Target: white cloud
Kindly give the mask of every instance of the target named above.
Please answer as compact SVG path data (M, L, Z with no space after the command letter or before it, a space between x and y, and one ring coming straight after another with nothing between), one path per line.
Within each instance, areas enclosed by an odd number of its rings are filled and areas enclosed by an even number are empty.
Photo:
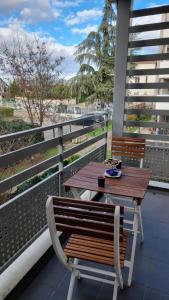
M52 3L53 6L63 9L64 8L75 7L79 6L82 1L83 3L83 0L71 1L55 0L53 0Z
M61 56L65 57L64 61L63 61L61 69L62 71L62 75L66 78L71 78L78 71L79 65L76 63L74 58L75 46L66 46L59 43L53 38L49 36L42 37L40 32L30 32L26 31L26 30L19 21L15 20L12 22L11 20L11 22L8 26L4 27L0 27L0 36L1 44L5 41L10 41L13 36L17 35L21 38L26 36L26 38L30 40L30 43L34 37L37 36L46 42L50 51L52 51L52 53L58 57Z
M41 21L50 21L56 18L60 15L60 10L53 7L50 1L51 0L35 0L37 1L31 0L3 0L5 1L0 1L0 11L1 11L3 15L8 14L15 10L16 11L18 12L19 16L18 18L21 18L22 21L29 23L37 23Z
M160 30L157 30L153 31L147 31L139 33L137 33L134 39L135 40L146 40L158 38L160 37ZM159 53L159 47L157 46L151 46L149 47L144 47L138 50L138 53L141 54L148 54ZM143 17L138 17L133 19L133 24L131 25L140 25L149 24L150 22L150 16L145 16ZM161 17L162 15L158 14L160 15L152 15L151 18L151 23L157 23L161 22Z
M35 2L32 0L30 1L29 2L29 6L24 7L21 11L20 14L23 20L29 23L36 23L40 21L50 21L56 18L60 15L59 11L58 11L54 9L53 8L50 3L49 0L36 0L36 2Z
M72 28L71 30L73 34L86 34L86 35L93 31L97 31L98 27L97 25L90 25L92 26L89 25L84 28Z
M26 0L5 0L3 1L4 0L0 1L0 12L3 14L7 14L11 12L12 10L20 8L24 5L30 1Z
M166 5L168 3L163 3L157 4L154 2L150 2L150 4L146 7L156 7Z
M140 33L139 32L136 36L136 39L149 39L158 38L160 34L160 31L148 31ZM146 17L142 17L134 18L133 21L133 25L138 25L149 24L150 22L150 17L148 16L144 16ZM152 15L151 18L151 23L156 23L161 22L161 15Z
M67 17L66 22L66 24L71 26L74 25L85 22L89 20L93 20L98 18L98 17L102 16L102 10L97 9L93 8L94 9L79 11L74 15Z

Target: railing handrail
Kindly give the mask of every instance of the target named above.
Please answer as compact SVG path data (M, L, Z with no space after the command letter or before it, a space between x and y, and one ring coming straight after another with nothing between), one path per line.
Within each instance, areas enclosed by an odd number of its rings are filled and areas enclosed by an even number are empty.
M40 132L49 130L69 125L72 125L78 121L78 120L83 121L87 120L91 118L91 116L85 116L87 117L77 118L72 120L61 122L55 124L43 126L31 129L27 129L27 130L20 131L13 133L7 134L0 136L0 142L8 141L13 139L15 138L19 138L28 135L34 134ZM104 115L108 115L107 111L101 114Z

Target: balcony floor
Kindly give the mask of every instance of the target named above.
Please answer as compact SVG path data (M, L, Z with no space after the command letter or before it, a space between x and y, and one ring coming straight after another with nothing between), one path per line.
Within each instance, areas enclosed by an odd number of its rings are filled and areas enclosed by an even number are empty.
M141 247L138 240L137 245L132 287L130 288L125 287L123 291L118 293L118 300L126 299L127 300L169 300L169 195L168 191L164 191L155 189L149 189L143 202L142 207L143 219L145 235L145 242ZM50 259L40 272L33 280L20 296L17 300L66 300L66 297L69 283L70 273L64 269L55 256L50 258ZM76 284L74 291L73 300L107 300L112 299L112 287L108 285L85 279L82 279L82 281ZM124 273L125 283L126 281L126 274Z

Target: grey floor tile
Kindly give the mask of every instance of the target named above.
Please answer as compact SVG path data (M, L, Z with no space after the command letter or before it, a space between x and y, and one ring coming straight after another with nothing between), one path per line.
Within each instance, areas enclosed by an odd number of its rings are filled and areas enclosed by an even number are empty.
M34 282L34 283L29 286L23 293L22 296L17 300L48 300L55 292L52 288L47 285L43 284L38 284Z
M164 294L162 291L161 293L158 291L157 290L147 289L145 293L145 297L144 300L169 300L169 294Z
M133 285L133 286L129 288L124 286L124 289L122 290L119 289L118 291L118 295L117 300L121 300L125 299L130 300L143 300L144 298L145 291L145 287L140 285ZM113 287L112 287L108 285L104 284L103 288L101 290L99 295L98 296L97 300L112 300L113 291Z

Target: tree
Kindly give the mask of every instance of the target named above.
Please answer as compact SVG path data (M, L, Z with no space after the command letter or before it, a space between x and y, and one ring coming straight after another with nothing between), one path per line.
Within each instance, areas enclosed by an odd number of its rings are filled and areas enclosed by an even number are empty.
M72 81L73 88L77 90L79 98L85 98L91 101L99 99L103 102L107 102L112 101L113 97L113 82L114 76L113 76L115 49L115 24L116 16L114 11L110 0L105 0L102 20L97 32L90 32L86 39L80 43L77 47L76 56L76 61L80 63L80 68L76 77L73 78Z
M55 99L63 100L64 99L68 99L70 97L70 93L68 84L62 80L63 81L60 81L52 88L51 93L51 97Z
M14 98L14 100L16 96L19 96L19 88L15 81L15 79L9 86L9 93L10 97Z
M16 85L18 90L18 93L22 96L24 104L29 116L30 120L32 124L37 123L41 126L43 122L45 114L46 103L45 99L46 99L50 96L50 92L52 88L56 83L60 72L59 68L63 59L63 57L56 58L54 53L50 51L48 46L46 42L39 38L35 36L31 39L27 36L16 35L7 42L2 43L0 46L0 67L2 72L11 80L11 78Z

